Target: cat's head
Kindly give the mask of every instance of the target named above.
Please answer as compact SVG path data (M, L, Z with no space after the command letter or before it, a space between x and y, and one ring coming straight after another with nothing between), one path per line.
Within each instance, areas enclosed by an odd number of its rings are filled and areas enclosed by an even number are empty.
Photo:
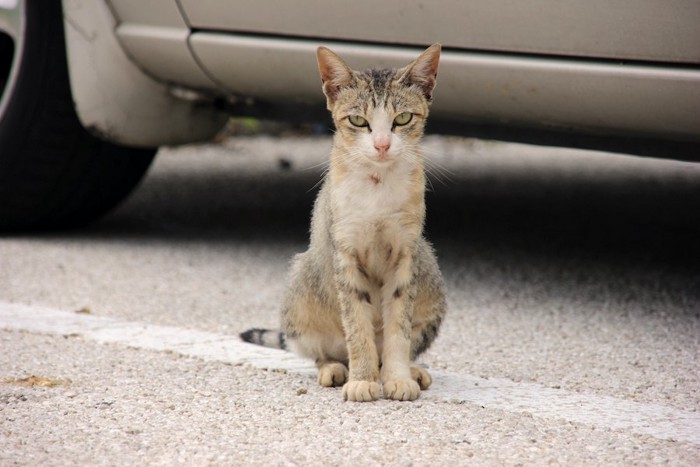
M392 164L403 154L411 152L422 136L436 80L441 49L440 44L434 44L426 50L412 63L400 69L374 69L363 71L352 70L339 56L326 47L319 47L317 51L318 64L323 84L323 91L327 98L327 107L331 111L336 128L336 144L340 143L350 152L368 162L379 166Z

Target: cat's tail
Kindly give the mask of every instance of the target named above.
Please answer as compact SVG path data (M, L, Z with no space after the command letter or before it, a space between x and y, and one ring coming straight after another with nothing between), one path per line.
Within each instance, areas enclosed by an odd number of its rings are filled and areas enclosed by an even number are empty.
M253 328L244 332L239 335L242 340L246 342L271 348L287 350L286 334L278 330L273 330L257 328Z

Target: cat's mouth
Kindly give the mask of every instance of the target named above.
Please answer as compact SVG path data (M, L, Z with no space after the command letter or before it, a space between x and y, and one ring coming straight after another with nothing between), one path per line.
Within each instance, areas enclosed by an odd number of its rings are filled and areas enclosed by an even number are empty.
M375 155L375 159L379 162L383 163L386 162L390 162L392 159L389 155L388 153L378 153Z
M375 165L383 167L390 165L395 162L395 156L387 152L374 152L368 156L368 159Z

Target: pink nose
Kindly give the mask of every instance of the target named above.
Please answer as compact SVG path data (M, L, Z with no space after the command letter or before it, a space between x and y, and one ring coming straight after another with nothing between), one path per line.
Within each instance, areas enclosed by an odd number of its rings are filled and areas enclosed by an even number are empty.
M373 140L373 142L374 146L377 151L381 153L386 153L389 149L391 145L391 143L390 138L386 137L378 137Z

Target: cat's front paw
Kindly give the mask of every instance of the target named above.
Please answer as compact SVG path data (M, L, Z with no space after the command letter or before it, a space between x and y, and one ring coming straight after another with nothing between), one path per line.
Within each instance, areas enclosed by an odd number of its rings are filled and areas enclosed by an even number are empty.
M398 380L391 380L384 382L383 388L384 390L384 398L403 401L411 401L417 399L421 392L418 383L412 379L400 379Z
M374 401L378 399L380 395L380 387L378 383L373 381L348 381L343 387L343 398L347 401L354 401L363 402Z

